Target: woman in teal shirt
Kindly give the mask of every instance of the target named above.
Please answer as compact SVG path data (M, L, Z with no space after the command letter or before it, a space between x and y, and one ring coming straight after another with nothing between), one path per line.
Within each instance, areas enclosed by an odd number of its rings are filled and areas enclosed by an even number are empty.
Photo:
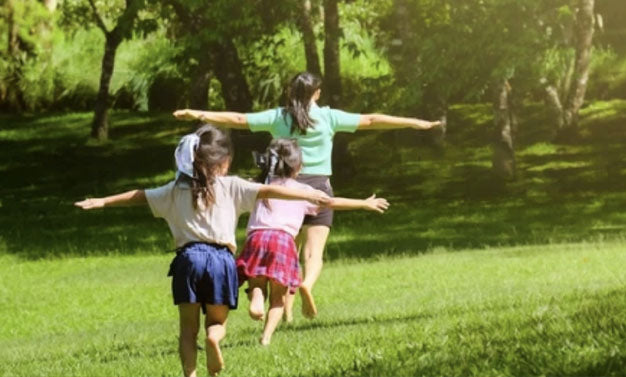
M185 109L176 111L174 115L179 119L191 120L197 119L229 128L242 129L249 129L253 132L265 131L270 133L275 138L296 138L302 151L303 167L297 180L333 195L329 179L332 174L331 161L333 138L336 132L353 132L360 130L410 128L425 130L439 126L442 122L433 122L412 118L399 117L380 114L355 114L316 105L321 93L321 80L310 72L298 73L291 81L286 94L286 106L255 113L217 112ZM302 297L302 312L305 317L313 318L318 314L312 295L312 289L322 270L324 248L332 225L333 211L329 209L323 209L315 216L307 216L299 237L303 245L304 255L304 278L299 289ZM290 322L292 318L293 295L287 299L285 307L285 319Z

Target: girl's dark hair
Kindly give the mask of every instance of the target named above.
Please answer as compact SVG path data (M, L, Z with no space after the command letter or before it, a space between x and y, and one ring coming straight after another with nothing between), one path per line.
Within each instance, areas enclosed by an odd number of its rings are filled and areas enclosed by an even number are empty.
M207 124L199 128L196 132L200 139L195 152L195 156L193 164L194 176L190 181L192 196L192 201L194 208L197 208L199 199L203 202L205 208L210 208L215 202L214 182L219 170L224 162L232 160L233 150L231 141L228 134L212 125Z
M300 168L302 164L302 155L296 139L273 139L260 160L259 165L262 170L256 181L266 183L267 179L273 177L288 178L293 177Z
M290 115L292 119L291 132L292 135L297 131L302 135L306 134L308 128L314 127L315 121L309 117L310 104L311 99L316 91L321 87L322 81L318 76L308 72L301 72L294 76L286 89L286 103L283 112L283 116Z

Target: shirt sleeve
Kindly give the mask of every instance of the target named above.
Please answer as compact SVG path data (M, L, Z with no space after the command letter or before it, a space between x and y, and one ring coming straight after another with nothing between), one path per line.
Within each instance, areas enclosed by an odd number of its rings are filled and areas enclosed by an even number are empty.
M173 203L173 198L172 191L175 184L175 180L165 185L157 188L145 190L145 193L147 201L154 217L163 218L169 212L171 207Z
M270 132L274 129L274 125L281 112L280 107L275 109L265 110L266 111L251 113L246 113L246 119L249 129L253 132L265 131Z
M334 109L330 109L330 114L331 126L334 132L354 132L357 130L360 120L361 114L344 112L345 111Z
M250 212L254 207L261 184L255 182L251 182L235 176L233 176L231 180L231 195L236 205L237 211L239 213Z

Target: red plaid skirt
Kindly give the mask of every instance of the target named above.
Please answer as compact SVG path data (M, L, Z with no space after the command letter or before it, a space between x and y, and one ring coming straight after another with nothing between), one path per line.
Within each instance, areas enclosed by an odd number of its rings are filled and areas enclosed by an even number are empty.
M289 293L295 293L296 288L300 286L301 282L300 272L297 249L294 239L290 234L281 230L267 229L252 231L247 237L244 249L236 260L240 286L246 280L253 277L263 276L273 280L278 283L289 288Z

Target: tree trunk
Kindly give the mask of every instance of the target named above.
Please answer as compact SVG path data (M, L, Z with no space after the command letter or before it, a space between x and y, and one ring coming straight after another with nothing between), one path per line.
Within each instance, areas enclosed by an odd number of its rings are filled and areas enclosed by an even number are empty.
M243 67L236 48L232 40L228 40L222 43L215 44L213 49L215 54L214 63L214 70L216 77L221 83L223 97L227 108L232 111L245 112L251 111L252 107L252 97L243 71Z
M316 75L321 78L322 76L318 53L317 50L316 39L311 18L311 4L310 0L299 0L299 9L298 26L302 34L306 61L306 69L307 71Z
M209 90L211 75L211 59L208 50L203 49L198 58L198 66L195 68L191 78L191 83L189 91L189 104L192 109L208 109L209 95Z
M323 94L328 103L331 107L340 107L342 96L342 89L340 71L340 43L341 31L339 27L339 17L337 0L324 0L324 23L325 33L324 56L324 87Z
M12 62L10 72L5 84L6 86L3 96L9 108L14 108L19 112L23 111L26 107L26 102L24 98L24 94L19 84L22 74L22 65L23 65L21 45L19 35L19 26L15 19L13 0L8 0L6 4L7 24L7 47L8 59Z
M108 31L104 22L99 13L93 0L89 0L98 27L102 30L105 36L105 47L102 62L102 69L100 79L100 85L96 101L92 126L91 136L101 141L108 139L108 125L109 92L110 84L114 69L116 50L124 39L130 36L136 18L140 10L144 4L144 0L126 0L124 11L117 20L116 25L112 31Z
M574 71L574 79L567 100L564 110L564 127L570 129L577 127L579 111L583 104L589 76L592 51L592 46L594 27L594 4L595 0L579 0L578 11L577 9L575 30L576 40L576 59Z
M92 126L91 136L101 141L108 139L108 111L110 103L109 92L110 85L114 69L116 51L121 41L110 33L106 35L105 46L102 64L99 90L96 99L94 115Z
M562 103L560 98L559 93L556 87L552 85L545 86L545 97L546 103L550 110L552 117L556 123L555 126L555 136L559 134L562 130L564 126L563 109Z
M515 164L514 141L514 130L516 127L516 119L513 115L511 104L511 88L507 80L503 80L497 84L494 102L494 121L496 132L493 148L493 156L492 165L495 173L500 177L506 180L514 179L516 170Z

